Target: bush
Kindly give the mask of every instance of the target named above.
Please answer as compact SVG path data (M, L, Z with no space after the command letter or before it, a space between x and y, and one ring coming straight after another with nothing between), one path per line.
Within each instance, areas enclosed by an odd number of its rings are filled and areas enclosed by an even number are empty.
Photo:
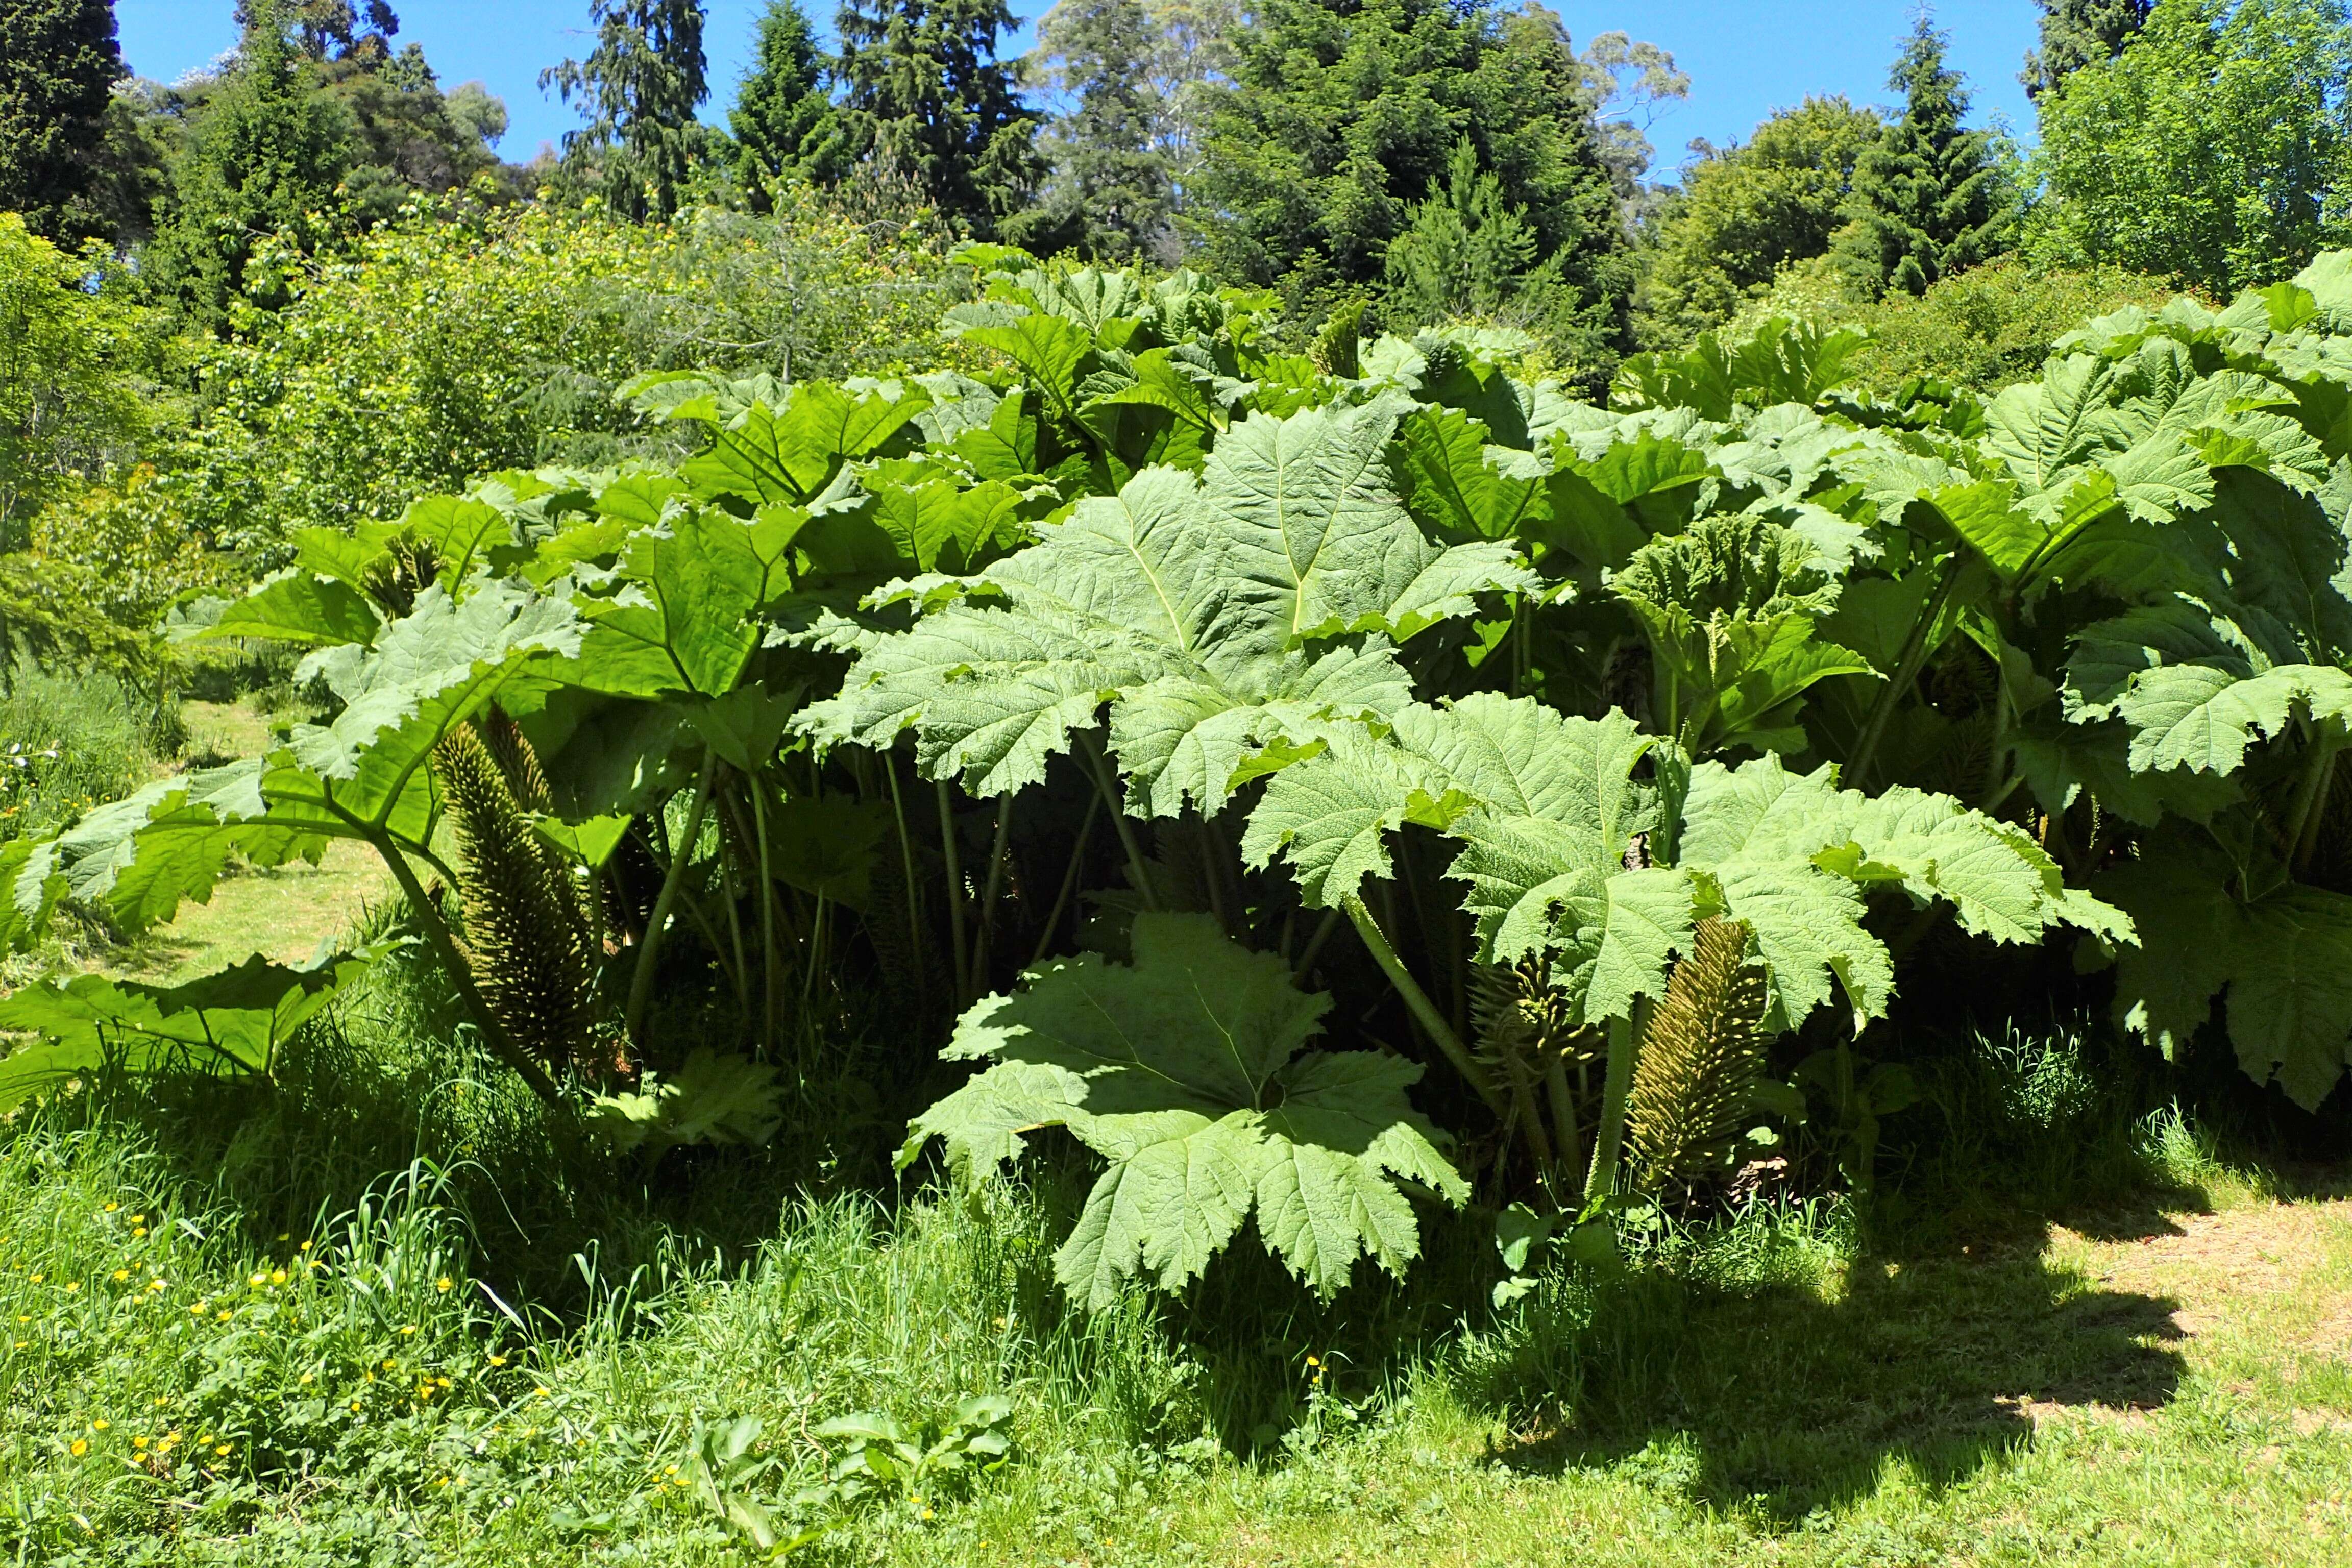
M2176 292L2162 279L2118 267L2040 267L2011 254L1937 282L1917 297L1897 292L1873 303L1847 299L1825 261L1784 268L1773 287L1727 331L1726 337L1743 337L1773 315L1790 315L1864 328L1872 339L1848 364L1847 376L1856 386L1890 393L1916 376L1937 377L1985 395L2037 374L2054 341L2090 320L2132 304L2157 310Z
M317 263L283 311L240 310L234 338L201 364L202 426L157 463L187 519L218 542L265 553L296 527L395 517L416 493L458 486L470 474L558 462L602 463L661 448L614 394L639 371L694 367L803 379L881 374L938 358L937 316L965 286L927 232L863 228L805 200L771 218L703 208L667 225L627 225L593 209L425 207L368 236L347 258Z
M81 482L121 462L157 425L152 380L162 372L168 344L159 316L129 301L125 279L102 256L68 257L27 230L21 216L0 213L0 550L21 547L32 519L46 504L72 494Z
M120 797L144 783L156 768L157 753L176 741L176 711L111 675L53 671L21 663L0 696L0 840L51 829L77 817L94 804Z

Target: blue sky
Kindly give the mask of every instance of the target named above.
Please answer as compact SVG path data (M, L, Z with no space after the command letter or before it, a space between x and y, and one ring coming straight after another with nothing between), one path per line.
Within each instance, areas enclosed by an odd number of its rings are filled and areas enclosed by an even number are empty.
M1660 117L1649 131L1664 172L1670 171L1693 136L1719 143L1744 137L1759 119L1811 93L1843 92L1864 103L1885 101L1885 73L1914 8L1914 0L1810 0L1804 5L1769 5L1748 0L1553 0L1580 47L1596 33L1620 28L1669 48L1694 82L1690 99ZM588 0L395 0L404 41L419 42L446 86L478 78L509 103L513 126L499 151L521 161L578 122L574 113L539 92L539 70L587 48ZM2033 122L2016 74L2034 37L2036 11L2031 0L1943 0L1935 16L1952 37L1953 63L1970 79L1979 121L2003 118L2020 134L2030 135ZM116 0L126 63L137 73L167 82L205 63L235 44L234 0ZM762 0L709 0L707 37L714 95L705 117L721 120L749 58L752 27ZM1014 13L1026 18L1042 13L1050 0L1012 0ZM1028 41L1025 28L1005 49L1017 53ZM810 5L822 19L826 0Z

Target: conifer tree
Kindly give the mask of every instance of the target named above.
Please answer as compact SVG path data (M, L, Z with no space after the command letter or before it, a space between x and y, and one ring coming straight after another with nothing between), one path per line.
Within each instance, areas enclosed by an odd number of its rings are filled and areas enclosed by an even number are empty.
M824 83L825 59L816 44L813 25L797 0L771 0L758 23L752 69L744 78L729 121L736 142L736 174L755 210L768 211L771 183L798 175L830 183L842 176L840 131Z
M706 10L700 0L591 0L591 18L597 26L597 43L585 60L568 60L541 73L540 86L555 85L566 103L581 99L589 123L564 137L566 162L596 172L604 195L614 210L632 217L671 215L693 163L707 149L709 139L694 115L708 95L707 61L702 43Z
M1466 137L1457 142L1444 182L1433 184L1431 197L1414 206L1409 226L1388 247L1384 267L1393 300L1410 321L1433 321L1457 315L1496 317L1525 295L1538 295L1556 279L1561 259L1558 255L1537 263L1538 237L1523 208L1507 205L1498 175L1479 168L1475 144Z
M110 88L126 73L119 52L111 0L7 0L0 5L0 209L21 212L33 233L67 239L94 231L97 215L88 198L92 166L104 141Z
M1563 356L1601 374L1624 342L1632 278L1629 240L1594 121L1595 87L1556 15L1537 5L1520 11L1475 0L1260 0L1233 36L1232 85L1217 95L1188 224L1221 276L1281 288L1295 308L1312 313L1337 300L1385 288L1388 248L1424 214L1439 228L1445 220L1423 205L1437 198L1449 205L1456 142L1468 137L1478 173L1494 175L1496 212L1521 214L1534 234L1529 268L1557 264L1541 330Z
M2003 248L2011 211L1991 132L1960 128L1970 103L1960 75L1945 67L1946 39L1923 11L1890 77L1890 87L1906 96L1904 112L1890 123L1884 137L1856 159L1844 225L1832 247L1853 289L1872 298L1895 289L1916 295L1938 279L1980 262Z
M1045 170L1035 144L1040 118L1022 102L1012 67L996 57L997 40L1015 24L1004 0L845 0L835 20L841 48L833 72L845 91L838 110L849 155L882 179L904 180L943 216L983 238L1028 204Z
M1062 0L1039 21L1037 61L1044 78L1071 106L1054 124L1045 141L1055 167L1042 207L1029 227L1045 246L1071 246L1090 258L1118 263L1172 251L1173 176L1171 157L1158 139L1163 114L1154 75L1159 30L1140 0Z
M2037 100L2081 68L2114 58L2147 21L2154 0L2034 0L2042 14L2039 26L2039 47L2029 51L2021 79L2030 97Z
M309 244L320 216L335 209L337 187L356 159L356 129L347 110L329 98L310 91L297 72L294 53L277 0L254 0L236 65L194 123L186 148L175 161L154 240L145 252L146 275L161 292L176 296L198 317L215 321L225 317L229 300L247 288L246 265L260 235L291 236Z

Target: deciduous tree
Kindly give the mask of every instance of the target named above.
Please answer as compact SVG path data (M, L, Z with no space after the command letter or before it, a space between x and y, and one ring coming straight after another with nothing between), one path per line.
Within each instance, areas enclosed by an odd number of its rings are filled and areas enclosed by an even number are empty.
M2041 100L2042 142L2035 164L2042 193L2029 224L2029 243L2036 257L2070 265L2109 263L2180 279L2217 292L2287 278L2323 249L2352 239L2352 26L2336 0L2160 0L2145 27L2115 59L2084 67Z
M1840 97L1812 98L1762 122L1747 144L1717 149L1699 144L1700 159L1685 173L1680 198L1657 229L1642 289L1640 324L1643 338L1655 344L1681 343L1731 319L1746 301L1770 285L1782 267L1824 255L1842 223L1857 162L1880 139L1885 126L1879 116Z

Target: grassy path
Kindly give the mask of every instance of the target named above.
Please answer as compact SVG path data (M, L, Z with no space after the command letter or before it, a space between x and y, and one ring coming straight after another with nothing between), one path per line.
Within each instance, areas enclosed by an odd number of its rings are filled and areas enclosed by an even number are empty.
M362 845L340 840L330 844L317 867L302 862L270 869L240 869L216 885L209 903L184 905L173 921L103 957L100 967L117 977L171 984L232 964L257 952L279 963L299 963L313 958L322 942L334 942L373 903L393 894L392 882L373 851ZM182 708L191 757L227 758L256 755L268 742L267 721L249 707L188 701Z

